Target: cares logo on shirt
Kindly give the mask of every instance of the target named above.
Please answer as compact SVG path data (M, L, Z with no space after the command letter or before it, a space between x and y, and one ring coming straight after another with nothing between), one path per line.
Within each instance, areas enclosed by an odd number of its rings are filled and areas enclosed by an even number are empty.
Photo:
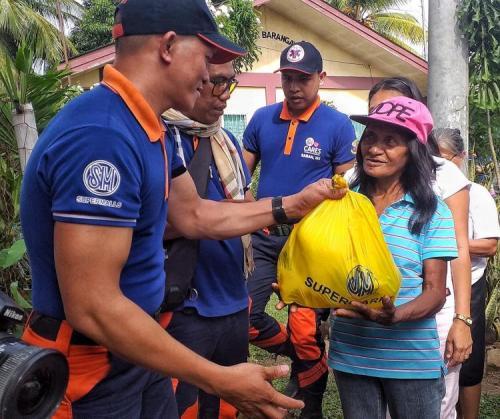
M315 160L320 160L321 155L321 151L320 144L311 137L308 137L305 141L305 145L303 149L303 154L302 152L301 157Z
M83 177L83 181L85 186L88 191L95 195L102 196L107 196L111 195L119 189L121 179L120 174L116 167L108 161L102 160L97 160L88 164L84 170Z

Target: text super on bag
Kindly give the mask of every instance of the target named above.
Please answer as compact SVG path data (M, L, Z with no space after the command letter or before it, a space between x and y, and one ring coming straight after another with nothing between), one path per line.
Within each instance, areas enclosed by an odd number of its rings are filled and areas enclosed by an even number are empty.
M387 296L394 302L401 283L401 277L385 242L375 209L369 199L358 193L349 190L343 199L325 201L298 223L294 228L280 255L278 262L278 281L282 300L286 303L294 303L311 308L348 307L353 300L363 302L372 307L382 307L382 297ZM333 184L338 188L348 187L343 177L335 175Z

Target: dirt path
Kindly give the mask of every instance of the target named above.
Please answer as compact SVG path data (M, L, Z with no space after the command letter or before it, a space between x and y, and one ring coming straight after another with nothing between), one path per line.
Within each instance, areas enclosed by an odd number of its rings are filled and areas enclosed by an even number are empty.
M500 396L500 370L488 369L487 374L483 380L482 389L482 394L492 395L496 395Z
M500 342L498 342L492 346L487 348L487 363L486 372L485 376L483 380L482 391L483 394L494 395L500 395Z

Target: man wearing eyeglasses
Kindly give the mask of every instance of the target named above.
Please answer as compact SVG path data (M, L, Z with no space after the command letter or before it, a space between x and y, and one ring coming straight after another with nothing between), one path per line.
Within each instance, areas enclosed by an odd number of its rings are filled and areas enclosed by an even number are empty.
M246 361L248 349L248 296L244 279L252 264L250 237L248 235L225 240L200 240L188 298L172 312L163 313L160 322L173 337L205 358L224 366L235 365ZM195 153L200 152L203 142L209 142L212 153L208 170L204 172L208 179L207 185L201 193L206 192L206 198L216 201L245 199L251 177L244 163L239 144L232 134L221 127L221 119L228 100L237 83L233 66L231 62L223 64L210 64L209 69L209 82L205 84L192 111L183 114L171 109L164 114L171 135L175 140L178 155L189 169ZM181 381L176 386L175 393L180 417L223 418L236 418L237 412L235 408L217 397L206 393L191 384ZM169 253L167 261L167 278L171 276L168 269L168 263L181 265L176 271L188 263L185 257L178 260L175 252ZM168 240L176 236L170 226L166 228ZM170 242L172 247L180 243ZM183 276L190 275L182 271Z

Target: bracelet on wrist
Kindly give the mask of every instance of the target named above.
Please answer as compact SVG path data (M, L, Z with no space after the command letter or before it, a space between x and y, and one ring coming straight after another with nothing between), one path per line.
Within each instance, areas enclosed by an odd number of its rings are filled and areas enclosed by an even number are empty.
M455 313L453 318L454 320L456 319L460 320L470 327L472 326L472 318L463 314Z

